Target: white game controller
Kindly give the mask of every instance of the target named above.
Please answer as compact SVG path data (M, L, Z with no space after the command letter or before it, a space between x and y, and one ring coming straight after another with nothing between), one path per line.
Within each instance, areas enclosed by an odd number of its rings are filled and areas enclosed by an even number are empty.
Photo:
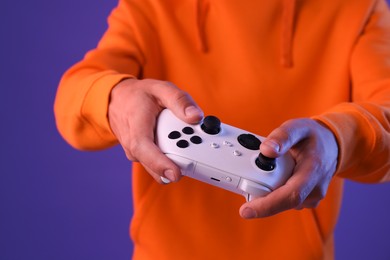
M263 197L284 184L291 175L295 164L293 159L288 153L275 159L263 156L259 151L259 146L264 138L232 126L224 124L215 116L207 116L199 124L193 125L180 121L170 110L166 109L159 115L156 132L156 143L165 154L181 168L182 174L198 180L242 195L249 201L257 197Z

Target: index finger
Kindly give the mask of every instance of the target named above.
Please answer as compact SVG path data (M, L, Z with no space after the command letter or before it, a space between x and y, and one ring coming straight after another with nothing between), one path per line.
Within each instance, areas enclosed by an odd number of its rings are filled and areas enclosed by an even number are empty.
M179 168L169 158L164 155L155 143L154 137L155 133L154 132L156 124L156 117L158 113L157 111L144 111L141 113L135 113L129 116L129 123L131 131L129 133L128 140L125 139L127 152L144 166L159 183L161 181L160 177L168 178L171 181L176 181L180 179L181 173ZM143 109L142 106L138 109Z

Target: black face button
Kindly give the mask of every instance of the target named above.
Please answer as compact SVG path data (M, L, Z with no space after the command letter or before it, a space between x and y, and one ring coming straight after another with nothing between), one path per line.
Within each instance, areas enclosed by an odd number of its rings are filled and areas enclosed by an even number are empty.
M201 144L202 142L202 138L198 136L194 136L190 138L190 141L195 144Z
M202 124L201 125L201 129L205 132L212 135L215 135L219 133L221 129L221 122L217 117L213 116L208 116L206 117L205 117Z
M180 148L187 148L189 146L189 142L185 140L180 140L175 144Z
M259 150L259 149L261 142L257 137L251 134L242 134L237 137L239 143L246 148L252 150Z
M194 134L194 129L190 127L184 127L182 130L182 132L188 135Z
M271 171L275 168L276 164L276 159L274 158L270 158L265 156L260 153L258 157L255 162L258 167L262 170L267 171Z
M181 137L181 133L177 131L172 131L168 136L169 139L177 139Z

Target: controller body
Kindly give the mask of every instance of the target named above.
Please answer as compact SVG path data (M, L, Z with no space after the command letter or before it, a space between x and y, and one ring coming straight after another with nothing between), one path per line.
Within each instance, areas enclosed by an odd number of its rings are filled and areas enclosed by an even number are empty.
M156 142L160 149L165 154L180 167L182 174L195 179L244 196L248 202L257 197L263 197L284 184L291 175L295 164L293 159L288 153L275 159L262 157L259 151L259 147L264 137L259 136L229 125L221 123L217 117L211 116L206 117L198 124L192 125L179 120L170 110L164 109L157 119Z

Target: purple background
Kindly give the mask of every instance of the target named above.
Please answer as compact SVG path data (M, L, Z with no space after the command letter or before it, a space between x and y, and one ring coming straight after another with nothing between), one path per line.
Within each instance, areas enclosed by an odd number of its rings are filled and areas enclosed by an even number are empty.
M54 123L52 108L57 85L61 75L68 67L81 58L86 51L94 47L106 27L106 17L117 2L113 0L56 0L15 1L7 0L0 4L0 113L1 117L0 196L0 259L130 259L132 246L128 236L128 227L131 216L130 164L119 147L104 151L85 153L70 148L57 133ZM346 186L343 209L336 232L336 259L390 259L390 184L364 185L348 182Z

